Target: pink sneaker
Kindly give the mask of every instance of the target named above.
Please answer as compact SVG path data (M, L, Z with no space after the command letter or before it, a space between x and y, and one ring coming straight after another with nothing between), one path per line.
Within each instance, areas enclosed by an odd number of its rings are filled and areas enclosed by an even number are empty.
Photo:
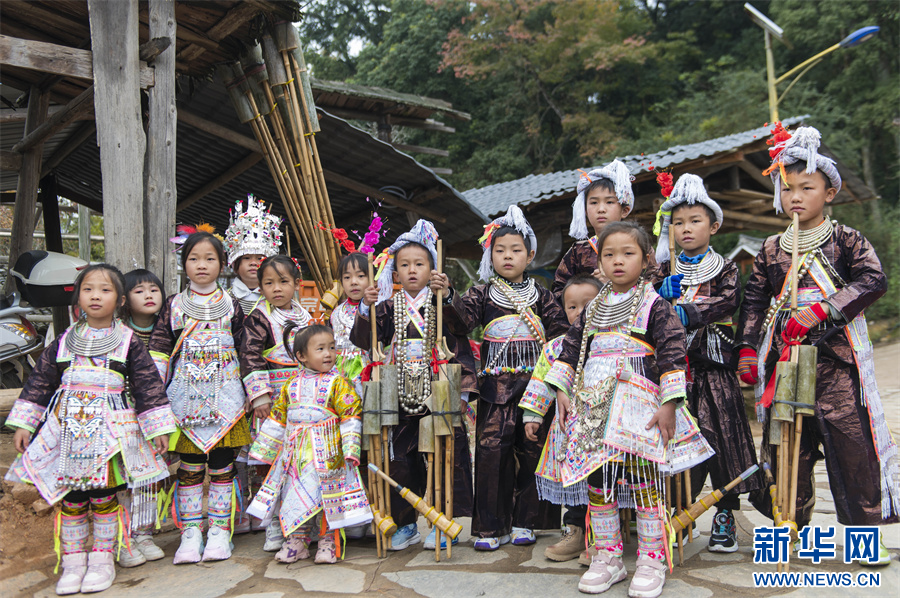
M318 539L318 546L315 558L315 564L332 564L338 562L336 547L333 536L329 534Z
M87 552L63 554L61 563L63 568L62 573L56 587L56 591L57 595L65 595L76 594L81 591L81 585L87 569Z
M308 546L308 542L299 536L291 535L284 543L279 551L275 554L275 561L283 563L292 563L310 558L310 554Z
M656 598L661 595L665 581L667 567L663 561L652 559L639 559L637 562L637 567L628 591L628 595L633 598Z
M92 551L88 558L88 565L87 570L81 585L81 593L88 593L99 592L108 589L113 583L116 577L115 568L115 561L113 552L99 551Z
M600 550L592 559L588 571L583 574L579 581L578 588L580 592L591 594L600 594L610 589L614 584L624 580L627 574L622 558L612 556L607 550Z

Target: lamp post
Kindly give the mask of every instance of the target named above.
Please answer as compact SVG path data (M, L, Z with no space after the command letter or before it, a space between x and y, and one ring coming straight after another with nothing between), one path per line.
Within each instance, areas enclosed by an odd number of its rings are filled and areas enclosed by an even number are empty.
M867 26L855 31L839 42L803 62L776 78L774 72L774 61L772 49L772 37L775 37L790 47L789 42L784 38L783 29L768 18L749 3L745 3L744 8L754 22L764 30L767 68L767 80L770 121L774 123L778 120L778 104L799 79L808 71L820 62L829 54L841 48L850 48L865 42L877 35L880 29L876 26ZM779 98L777 91L777 85L785 81L797 73Z

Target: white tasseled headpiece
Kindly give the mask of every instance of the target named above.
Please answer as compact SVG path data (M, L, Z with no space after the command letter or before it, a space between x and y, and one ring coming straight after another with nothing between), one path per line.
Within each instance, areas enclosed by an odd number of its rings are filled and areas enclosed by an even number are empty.
M590 185L601 178L605 178L613 182L616 195L620 204L633 208L634 197L631 185L633 179L626 165L618 160L614 160L607 165L581 175L577 184L577 195L573 205L573 217L568 234L575 239L585 239L589 236L586 218L585 193Z
M494 232L498 229L505 226L513 228L529 241L531 251L537 251L537 238L532 228L521 209L516 205L511 205L506 214L493 220L490 224L485 226L485 234L479 240L483 249L483 255L478 272L480 279L485 282L489 281L494 272L491 253L491 245Z
M378 304L393 296L393 275L396 253L405 246L411 243L418 243L425 247L431 256L434 266L437 267L437 258L436 243L439 236L433 224L429 221L420 218L409 232L401 234L393 244L382 252L375 260L378 270L376 277L379 293Z
M774 147L779 150L772 162L773 167L769 173L774 185L774 192L773 205L777 214L782 213L781 196L781 169L779 165L786 166L801 161L806 161L806 173L811 174L819 170L828 178L834 188L840 191L842 185L842 181L834 160L818 153L821 139L820 131L812 127L798 127L789 139Z
M686 203L691 205L699 203L708 207L713 211L716 217L716 222L721 226L723 222L723 213L721 208L707 193L702 178L696 175L687 173L679 177L669 197L661 206L657 215L657 222L654 228L654 234L658 235L658 243L656 251L656 259L659 264L670 260L668 238L673 208Z

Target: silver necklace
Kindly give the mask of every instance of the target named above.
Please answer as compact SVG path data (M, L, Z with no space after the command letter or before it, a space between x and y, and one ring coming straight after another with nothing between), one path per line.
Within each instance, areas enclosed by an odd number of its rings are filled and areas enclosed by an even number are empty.
M504 279L496 276L491 278L491 284L489 288L489 297L494 303L503 308L508 309L515 309L521 313L524 309L533 305L538 301L539 295L533 278L528 278L520 284L510 283Z
M434 312L432 304L432 291L428 288L424 303L423 356L422 362L414 363L408 359L408 326L410 322L406 296L406 292L402 290L395 295L395 310L394 317L396 342L395 349L397 368L399 404L405 412L412 415L424 413L426 407L425 401L431 394L431 372L429 363L435 335Z
M819 225L812 229L799 231L798 238L798 251L802 254L807 253L819 247L831 238L834 230L834 222L826 217L824 221ZM792 253L792 248L794 232L792 223L780 237L779 244L781 249L788 253Z
M681 282L681 287L687 287L696 286L707 282L718 276L721 272L724 266L724 258L718 254L710 247L706 255L701 259L699 263L690 263L684 262L680 259L677 259L675 265L675 273L684 275L684 277Z
M88 326L85 321L77 323L66 335L65 340L66 346L70 351L79 356L90 357L107 354L119 345L122 339L122 331L119 325L119 321L114 319L111 327L112 329L110 333L102 337L96 338L88 338L85 334L85 330Z
M626 299L613 305L608 303L608 298L612 291L612 282L607 282L596 298L592 300L586 321L600 329L612 328L627 322L636 310L641 294L638 290L642 288L643 278L641 278L636 286L629 291L629 297L633 300Z
M273 306L271 314L272 319L278 326L283 331L288 322L292 322L298 326L303 327L307 326L311 318L310 314L304 310L296 300L292 300L290 312Z
M232 305L229 299L223 295L217 300L214 299L205 303L200 303L194 300L193 295L189 289L185 289L182 293L181 298L182 309L187 316L193 319L201 321L213 321L231 315ZM220 290L217 286L214 293Z

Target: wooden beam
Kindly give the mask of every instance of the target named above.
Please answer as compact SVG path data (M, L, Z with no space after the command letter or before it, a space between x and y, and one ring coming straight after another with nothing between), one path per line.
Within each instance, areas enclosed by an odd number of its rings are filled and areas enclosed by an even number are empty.
M754 180L770 191L774 192L774 186L770 178L764 175L762 175L760 170L752 164L746 161L737 163L737 167L744 171L747 174Z
M91 51L55 44L0 35L0 65L19 67L68 77L93 80L93 59ZM140 82L142 88L151 87L154 83L154 70L144 62L140 62Z
M175 37L159 36L151 39L140 46L139 53L139 59L144 62L150 63L172 45L172 41Z
M254 138L244 135L226 127L205 119L182 108L178 110L178 120L183 123L238 146L254 152L261 153L262 149Z
M94 89L93 85L68 103L62 111L57 112L39 127L27 135L12 147L12 151L23 153L36 146L61 130L83 115L93 111Z
M264 156L259 153L252 153L230 167L213 179L205 184L189 196L177 204L177 211L181 211L189 207L210 193L223 186L259 162Z
M448 176L453 174L453 170L449 168L435 167L425 166L433 172L438 175Z
M93 59L97 137L100 148L102 185L104 200L103 213L104 217L105 259L125 271L145 266L143 208L143 174L146 142L141 117L140 84L139 79L138 0L120 0L113 2L102 0L88 0Z
M408 127L450 133L455 133L456 129L441 122L430 119L418 119L410 117L399 117L391 114L391 125ZM343 119L374 121L379 121L382 116L380 112L369 112L342 108L325 104L321 104L317 107L328 113Z
M26 118L26 109L1 108L0 111L0 125L19 122L24 122ZM48 112L48 116L52 116L56 113L65 109L65 105L54 105L49 107ZM85 120L93 118L93 115L81 117Z
M207 37L216 42L219 42L243 25L252 17L259 12L258 8L247 2L239 3L229 10L223 18L206 32ZM207 48L196 44L191 44L185 48L178 54L177 59L180 62L189 62L195 59L207 51Z
M96 131L96 123L92 121L83 124L62 144L60 145L49 159L45 161L42 167L42 177L47 175L60 165L67 157L81 146L84 142L95 137Z
M446 223L446 217L439 213L418 205L389 193L384 192L376 188L331 171L325 169L324 174L326 182L334 183L349 190L354 191L393 206L402 208L434 221L442 223Z
M41 166L42 143L24 154L19 172L16 195L16 205L13 215L12 235L9 250L9 263L13 265L21 254L31 249L35 223L35 211ZM49 95L32 85L30 92L25 129L26 136L40 126L46 118L47 109L49 104ZM12 288L13 279L10 275L7 279L7 291Z
M20 170L22 163L22 154L16 152L5 150L0 150L0 170L17 172Z
M749 214L739 211L723 209L722 211L725 219L729 219L757 224L783 228L791 221L786 217L774 217Z
M449 151L429 147L396 143L391 143L392 147L400 151L406 152L417 153L432 155L443 157L449 157Z
M176 164L177 120L175 65L175 45L170 42L176 38L175 0L149 0L149 33L154 43L156 77L154 87L149 90L149 111L146 160L144 214L146 268L157 274L164 286L163 293L167 296L177 291L177 274L174 254L170 251L169 238L174 234L177 193ZM144 52L142 46L142 56L149 56L150 51Z
M58 194L63 197L78 204L86 207L98 214L102 216L103 210L103 206L101 201L89 196L78 190L60 185L58 187Z

